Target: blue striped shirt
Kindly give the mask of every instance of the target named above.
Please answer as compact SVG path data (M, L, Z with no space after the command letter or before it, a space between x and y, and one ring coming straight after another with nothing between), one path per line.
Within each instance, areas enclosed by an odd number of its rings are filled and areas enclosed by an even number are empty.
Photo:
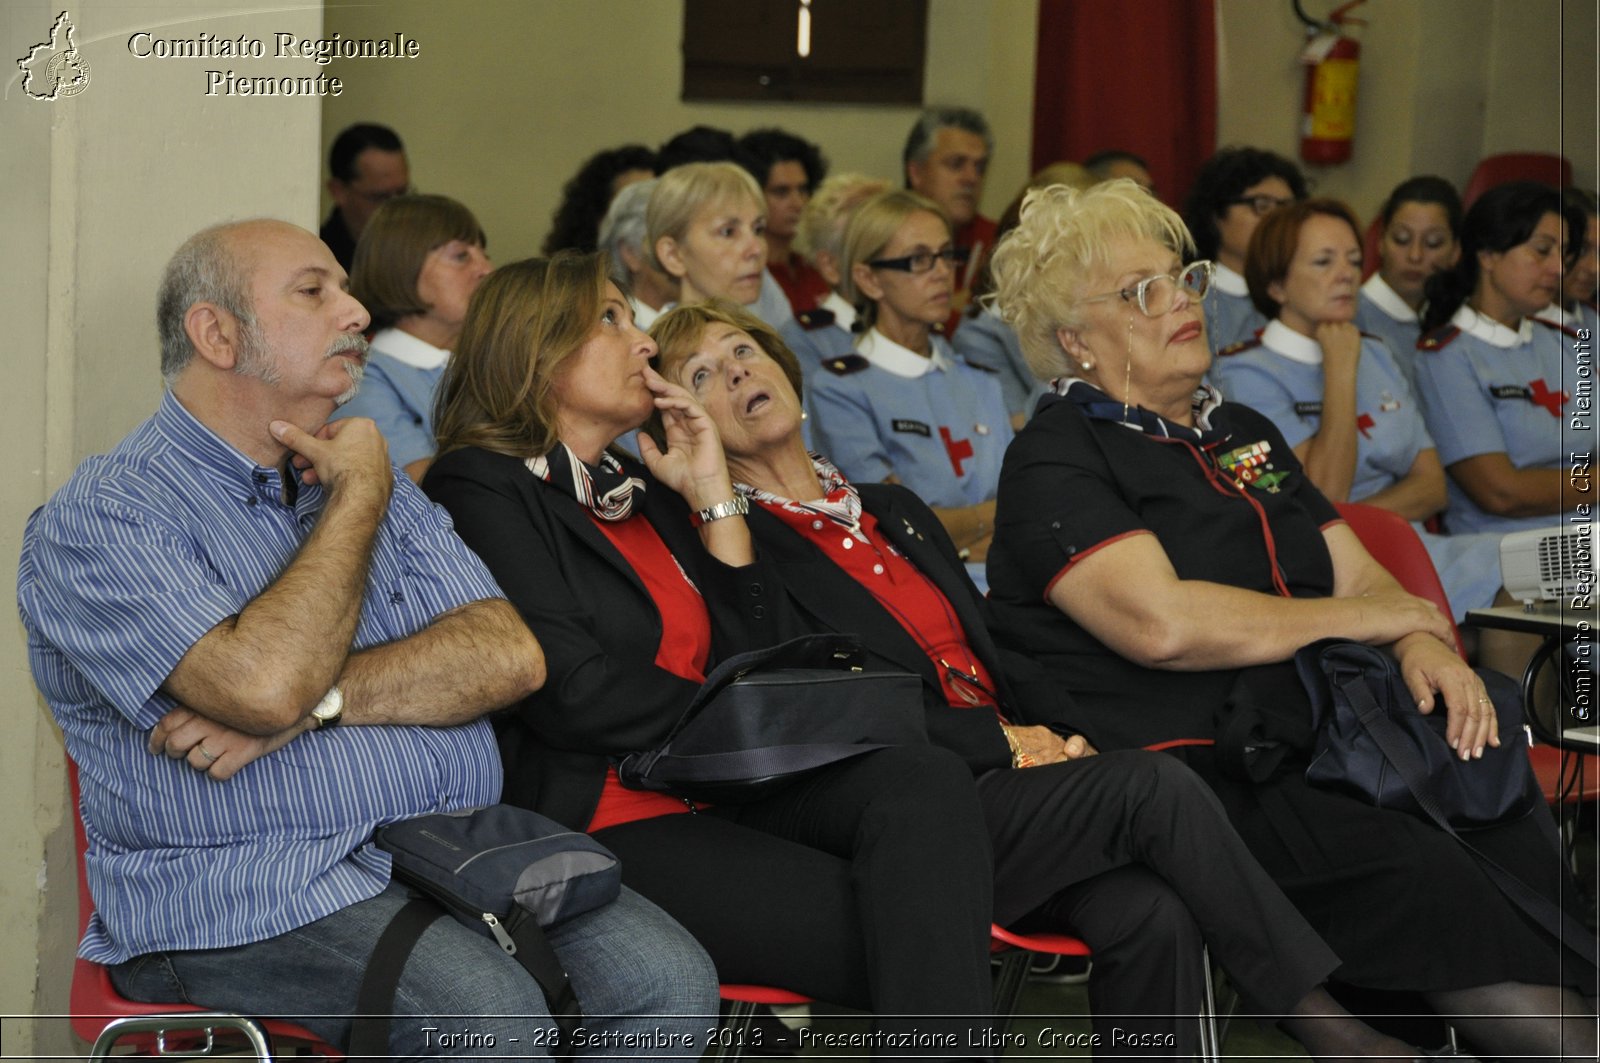
M499 796L503 774L490 725L484 720L456 727L359 726L304 734L220 784L178 760L146 752L147 732L175 703L159 688L187 650L216 624L238 612L276 579L316 524L325 496L319 487L302 486L293 505L284 505L279 470L258 466L204 427L168 392L157 413L108 454L90 458L27 524L17 590L35 679L65 734L67 751L80 768L89 885L97 909L79 950L84 958L112 964L146 952L235 946L276 936L379 893L389 881L389 859L369 843L375 825L430 812L493 803ZM377 534L354 649L362 649L417 633L444 611L501 593L482 563L454 536L449 519L406 478L397 475L388 513Z

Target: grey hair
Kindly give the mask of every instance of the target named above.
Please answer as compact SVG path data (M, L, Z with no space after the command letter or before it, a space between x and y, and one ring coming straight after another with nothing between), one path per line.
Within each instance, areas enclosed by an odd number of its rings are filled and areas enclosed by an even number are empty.
M943 128L956 128L982 137L988 152L992 155L994 151L994 138L990 127L983 115L973 109L951 106L930 108L923 112L909 134L902 155L903 168L914 162L923 162L931 153L937 132Z
M610 259L613 278L621 284L632 282L620 254L621 248L627 247L642 255L648 262L649 256L646 252L646 210L658 179L654 178L626 185L613 199L600 225L597 245Z
M231 241L231 234L241 223L231 222L212 226L189 237L174 254L165 268L158 293L157 320L161 349L161 374L169 387L190 363L195 353L186 331L185 320L189 308L200 302L210 302L234 316L245 330L254 331L256 321L249 293L249 272Z

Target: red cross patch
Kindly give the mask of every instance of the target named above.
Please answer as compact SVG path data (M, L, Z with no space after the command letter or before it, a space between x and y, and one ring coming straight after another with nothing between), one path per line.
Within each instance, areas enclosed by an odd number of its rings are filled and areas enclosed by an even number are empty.
M1361 413L1358 418L1357 423L1357 427L1364 438L1371 439L1370 430L1375 427L1375 421L1369 413Z
M1530 382L1530 401L1545 408L1554 417L1559 418L1561 409L1570 396L1564 391L1559 390L1551 392L1543 379Z
M965 460L973 456L974 451L969 439L955 440L947 426L939 426L939 435L944 444L950 461L957 477L964 475L962 464Z

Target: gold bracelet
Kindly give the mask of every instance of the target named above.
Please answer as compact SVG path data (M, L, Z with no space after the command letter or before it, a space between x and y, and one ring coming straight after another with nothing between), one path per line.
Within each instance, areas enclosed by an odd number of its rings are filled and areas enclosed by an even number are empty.
M1022 750L1008 727L1002 724L1002 732L1012 755L1012 768L1021 769L1037 766L1037 761L1032 755Z

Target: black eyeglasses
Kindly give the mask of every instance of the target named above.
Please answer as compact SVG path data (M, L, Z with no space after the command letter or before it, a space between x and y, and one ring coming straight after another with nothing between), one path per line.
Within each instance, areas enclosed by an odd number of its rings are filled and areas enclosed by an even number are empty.
M925 273L933 269L937 261L942 260L953 267L965 264L971 254L967 248L949 248L936 252L923 251L901 257L870 260L865 263L871 268L896 270L916 274Z
M1243 205L1251 207L1257 216L1263 216L1275 209L1296 202L1294 198L1284 198L1263 194L1237 197L1224 201L1226 206Z

